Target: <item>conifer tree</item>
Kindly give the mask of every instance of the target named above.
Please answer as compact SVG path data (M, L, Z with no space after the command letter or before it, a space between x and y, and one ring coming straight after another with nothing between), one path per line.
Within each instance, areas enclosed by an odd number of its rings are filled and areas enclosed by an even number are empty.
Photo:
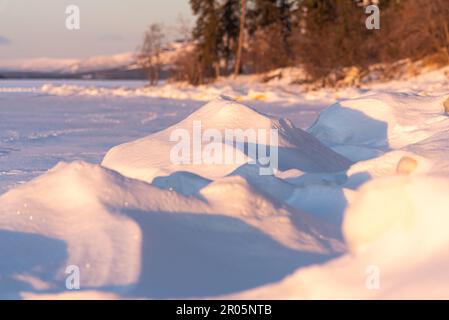
M289 40L292 33L292 10L294 2L290 0L254 0L253 9L251 15L251 25L249 29L250 33L252 33L259 29L270 27L278 27L283 41L284 52L290 52L290 45Z
M246 19L247 5L247 1L245 0L240 0L241 2L240 24L239 29L239 39L237 49L235 66L234 67L234 76L237 76L241 71L241 67L242 67L241 63L243 51L243 48L245 40Z
M190 4L194 15L197 15L196 25L193 32L193 37L196 41L196 47L199 69L199 82L204 83L207 78L212 78L217 76L219 72L219 55L220 41L221 41L219 32L219 4L217 0L190 0Z
M230 63L233 58L235 59L235 54L237 50L240 26L240 7L239 0L224 0L220 10L220 23L219 37L221 37L221 44L219 48L220 52L220 56L224 58L224 73L229 74L230 67Z

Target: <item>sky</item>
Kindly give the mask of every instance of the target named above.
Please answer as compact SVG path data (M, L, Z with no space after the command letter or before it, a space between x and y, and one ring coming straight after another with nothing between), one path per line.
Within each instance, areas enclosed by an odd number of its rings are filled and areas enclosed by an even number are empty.
M163 23L167 28L169 37L174 38L174 28L177 24L181 16L193 23L188 0L0 0L0 60L42 58L81 59L98 55L108 55L134 51L141 41L143 33L148 25L152 23ZM66 7L70 5L76 5L80 10L80 30L70 30L66 28Z

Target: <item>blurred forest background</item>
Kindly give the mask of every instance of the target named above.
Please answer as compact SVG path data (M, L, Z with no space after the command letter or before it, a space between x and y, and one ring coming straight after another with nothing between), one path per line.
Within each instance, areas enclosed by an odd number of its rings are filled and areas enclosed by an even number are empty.
M375 69L385 78L392 78L396 73L401 61L423 61L430 64L445 65L449 63L449 1L445 0L240 0L190 0L190 5L196 20L191 31L186 22L178 29L178 33L190 45L175 59L172 79L188 82L195 85L209 83L222 76L245 74L259 74L286 67L301 67L307 76L302 81L319 83L323 85L332 85L349 76L358 80ZM158 56L163 47L164 33L162 26L153 23L147 31L140 51L139 60L146 70L151 83L157 82L159 70ZM380 30L367 30L365 23L369 15L365 11L365 7L374 4L380 8Z

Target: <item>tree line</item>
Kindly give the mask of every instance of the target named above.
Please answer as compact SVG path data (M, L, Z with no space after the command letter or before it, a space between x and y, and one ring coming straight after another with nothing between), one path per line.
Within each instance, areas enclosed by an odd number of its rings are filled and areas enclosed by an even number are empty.
M367 70L370 66L380 63L392 63L406 58L419 59L436 53L441 61L449 62L449 3L445 0L249 0L189 0L192 11L196 20L192 35L194 44L193 48L179 57L175 63L175 79L184 80L196 85L210 82L221 76L243 73L247 74L260 73L291 66L302 66L306 72L310 81L321 79L336 80L340 71L350 67L355 67L359 70ZM365 23L367 16L363 8L371 4L376 4L380 9L381 26L379 30L367 30ZM336 79L330 79L331 73Z

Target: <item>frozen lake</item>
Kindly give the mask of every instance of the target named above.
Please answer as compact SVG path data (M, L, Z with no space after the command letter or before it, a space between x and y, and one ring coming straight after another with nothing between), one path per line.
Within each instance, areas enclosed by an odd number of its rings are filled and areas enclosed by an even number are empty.
M83 160L94 163L99 163L107 150L115 145L141 137L164 128L190 113L202 103L194 101L185 101L140 97L133 98L71 96L55 96L41 93L37 90L49 80L33 81L0 81L0 194L17 184L28 180L42 173L61 161ZM85 81L71 81L67 83L87 87L98 86L110 88L125 85L129 87L141 86L143 82ZM68 82L54 81L50 83L57 85Z
M173 99L150 96L129 95L124 97L111 94L94 94L90 95L80 94L56 95L41 91L42 86L50 84L55 87L72 86L80 90L88 88L100 88L104 90L113 90L117 88L135 89L146 85L141 81L21 80L0 80L0 195L16 184L25 182L49 169L61 161L84 160L93 163L99 163L108 149L121 143L134 140L165 128L179 121L206 102L198 100L198 95L182 97L174 90ZM298 127L306 128L315 120L319 112L327 106L327 98L310 101L303 101L299 98L297 103L289 103L254 100L247 103L266 113L279 117L289 117ZM222 89L214 89L213 94Z
M227 81L200 87L166 84L153 88L144 87L142 82L84 81L0 81L0 297L15 298L57 297L100 298L133 298L222 297L254 299L417 298L448 298L448 251L448 117L443 105L448 101L446 72L436 72L404 81L395 81L366 88L308 91L292 86ZM199 121L207 127L224 131L228 128L280 130L279 172L272 176L261 176L245 164L233 167L200 165L174 166L168 155L174 142L168 136L176 129L193 130L190 121ZM83 291L69 292L65 284L66 268L69 264L80 268ZM372 291L368 280L380 273L382 286ZM221 94L233 99L216 99Z

